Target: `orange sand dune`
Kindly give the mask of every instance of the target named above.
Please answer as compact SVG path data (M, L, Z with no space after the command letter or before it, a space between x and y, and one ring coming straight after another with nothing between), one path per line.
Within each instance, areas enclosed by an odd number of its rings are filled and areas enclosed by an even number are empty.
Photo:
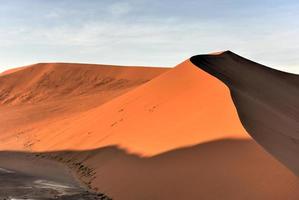
M32 65L24 68L18 69L8 73L4 73L0 78L0 103L5 104L11 104L34 103L47 100L55 100L61 98L68 98L81 95L88 95L105 91L113 91L136 86L149 80L167 70L166 69L160 68L134 67L104 66L106 65L77 64L63 63L39 63L41 64Z
M48 125L45 127L39 127L30 132L36 142L29 147L36 151L67 150L67 149L80 150L92 149L109 145L118 145L127 149L131 152L135 152L142 155L153 155L173 149L185 146L222 138L249 138L239 120L228 89L225 85L212 76L194 66L187 60L172 70L163 74L157 78L132 91L101 106ZM22 150L22 143L29 143L21 137L18 137L19 146ZM8 140L7 144L11 146L10 142L15 143L15 140Z
M44 67L33 69L39 72L34 78L17 76L25 82L26 87L18 86L26 90L34 88L30 98L25 101L19 93L12 89L13 100L4 99L2 107L9 113L13 108L16 114L18 109L26 108L27 116L32 112L36 118L21 126L12 128L15 121L21 124L24 110L20 111L19 116L14 115L8 120L4 117L0 117L0 123L11 127L7 133L0 133L0 149L5 150L24 150L34 152L49 152L47 156L63 162L76 171L78 175L87 185L96 190L106 193L114 199L143 200L162 199L293 199L297 199L299 192L299 183L296 177L277 161L260 148L249 136L241 124L227 86L216 78L195 66L188 59L166 73L164 69L155 73L156 78L146 78L151 80L143 84L139 82L138 86L117 97L95 105L93 101L95 90L89 87L94 83L82 76L75 76L67 75L71 81L71 87L63 81L59 81L59 77L66 74L61 72L48 78L51 84L44 88L38 84L44 72ZM37 106L66 101L61 108L63 112L48 111L48 117L37 116ZM146 74L146 70L138 74L125 75L129 82L136 82L136 77ZM54 74L63 69L50 67ZM80 103L85 108L74 112ZM19 85L12 77L8 83ZM80 66L71 69L70 74L75 70L82 70ZM91 78L93 81L97 73L93 70ZM105 97L110 87L105 86ZM81 98L82 92L90 98ZM42 122L35 123L39 118L43 118ZM56 117L62 113L64 117ZM83 84L73 84L81 81ZM77 99L71 101L67 99Z
M127 67L100 65L80 64L54 63L42 63L25 67L0 76L0 111L3 115L0 115L0 135L6 133L11 129L16 132L23 132L30 128L23 127L44 121L46 125L51 121L66 117L73 113L81 112L100 105L146 82L168 70L167 68L131 67Z

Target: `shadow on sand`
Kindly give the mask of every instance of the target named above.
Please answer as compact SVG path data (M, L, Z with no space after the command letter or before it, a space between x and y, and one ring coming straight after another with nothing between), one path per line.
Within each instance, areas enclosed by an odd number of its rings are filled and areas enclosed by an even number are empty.
M36 163L49 159L56 160L67 165L70 168L77 173L78 177L87 185L93 189L107 194L114 199L146 200L147 199L264 199L296 199L299 194L299 183L296 176L269 155L252 140L223 139L219 140L173 150L151 157L141 157L137 155L128 153L127 151L116 146L111 146L93 150L83 151L67 151L42 153L0 152L0 167L11 170L20 170L20 165L10 166L17 160L18 163L34 161ZM31 174L33 170L36 177L42 177L47 180L70 184L74 184L74 182L68 182L62 178L58 171L52 171L52 175L41 168L39 164L35 164L33 168L21 169L22 173ZM47 171L53 170L49 164Z

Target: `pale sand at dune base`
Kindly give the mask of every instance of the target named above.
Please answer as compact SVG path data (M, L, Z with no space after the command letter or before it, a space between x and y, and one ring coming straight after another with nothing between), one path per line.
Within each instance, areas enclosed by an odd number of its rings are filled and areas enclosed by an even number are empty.
M106 194L113 199L129 200L202 199L214 200L219 199L235 200L244 199L298 199L299 191L299 180L292 172L269 154L250 137L240 120L229 89L224 83L196 66L189 59L171 69L157 68L123 68L107 66L101 72L101 66L93 66L89 68L83 65L65 64L29 67L0 76L0 112L5 114L0 116L0 150L5 151L19 151L26 152L38 160L48 159L62 163L69 167L84 184L94 191ZM66 73L68 78L63 79ZM0 168L11 169L4 166Z
M0 159L1 166L0 171L0 199L3 200L29 199L42 200L51 199L72 200L87 199L85 200L104 199L109 200L109 198L103 194L90 191L76 179L68 168L60 163L44 159L37 158L36 156L24 153L16 152L0 152Z

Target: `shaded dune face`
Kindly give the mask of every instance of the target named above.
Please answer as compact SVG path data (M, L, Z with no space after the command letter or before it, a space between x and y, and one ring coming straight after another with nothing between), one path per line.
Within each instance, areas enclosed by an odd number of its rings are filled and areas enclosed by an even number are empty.
M203 55L195 56L190 59L195 65L224 82L230 89L232 98L237 109L242 123L250 135L269 152L281 161L299 176L299 161L298 157L299 153L299 97L299 76L275 70L264 66L241 57L228 51L218 55Z
M80 151L71 151L49 152L36 154L35 159L36 163L42 157L58 160L66 164L74 171L76 171L80 178L87 184L93 183L94 188L108 195L113 199L138 200L153 200L176 199L183 200L187 199L196 200L201 199L214 200L225 199L229 200L252 199L260 200L271 199L282 199L297 200L299 193L299 183L296 176L268 154L258 145L253 140L233 139L223 139L201 143L186 147L179 148L149 157L141 157L116 146L109 146L92 150ZM0 158L10 154L16 156L14 152L0 152ZM33 153L16 153L28 155ZM15 169L8 166L3 166L9 169Z

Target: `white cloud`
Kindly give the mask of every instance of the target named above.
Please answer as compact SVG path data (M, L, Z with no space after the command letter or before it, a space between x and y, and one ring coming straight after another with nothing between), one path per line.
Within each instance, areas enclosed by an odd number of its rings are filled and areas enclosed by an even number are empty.
M115 3L109 6L108 5L108 10L110 13L111 14L115 16L121 16L127 14L131 11L132 7L131 6L128 2L117 2L119 3Z
M50 20L54 19L58 19L62 17L61 12L60 12L57 10L53 10L45 14L45 18L48 19L52 19Z

